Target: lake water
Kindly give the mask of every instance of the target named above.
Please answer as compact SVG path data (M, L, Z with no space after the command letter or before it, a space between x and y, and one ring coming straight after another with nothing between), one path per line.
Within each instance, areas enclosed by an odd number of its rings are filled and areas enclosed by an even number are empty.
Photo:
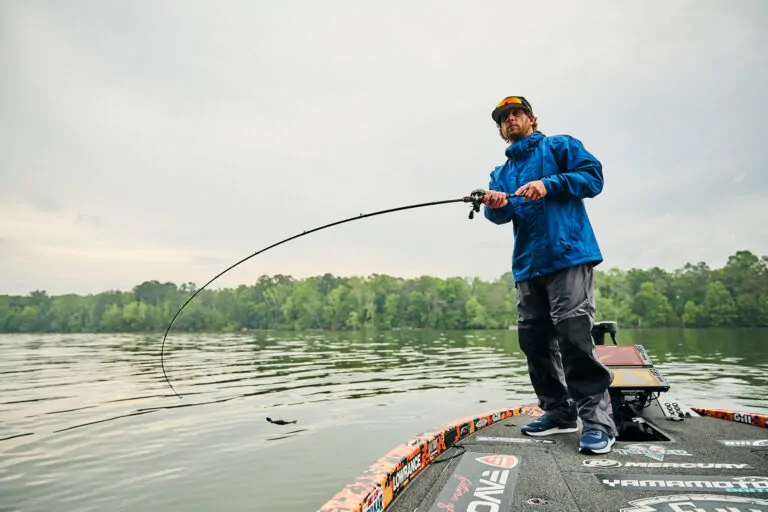
M181 399L172 394L163 376L159 360L162 335L0 335L0 511L178 511L241 510L314 511L385 452L418 433L465 415L530 402L535 399L515 331L440 332L439 331L372 333L257 333L238 335L188 335L171 333L165 347L165 370ZM619 333L620 345L642 343L672 388L667 396L687 404L768 413L768 330L624 330ZM277 426L264 421L266 416L298 421L291 426Z

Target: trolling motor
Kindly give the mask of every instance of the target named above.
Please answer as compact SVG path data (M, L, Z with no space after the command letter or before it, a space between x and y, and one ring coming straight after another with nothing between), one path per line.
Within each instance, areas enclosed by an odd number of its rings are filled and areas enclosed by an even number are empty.
M613 321L602 321L594 324L591 331L592 336L596 345L605 345L605 335L609 333L614 345L617 345L616 337L617 329L617 322Z

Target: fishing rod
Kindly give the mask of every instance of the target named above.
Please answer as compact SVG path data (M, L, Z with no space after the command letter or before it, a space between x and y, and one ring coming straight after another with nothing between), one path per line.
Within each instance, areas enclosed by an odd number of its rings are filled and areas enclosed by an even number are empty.
M238 261L216 275L193 293L175 314L172 318L165 332L161 346L161 366L166 382L177 397L182 398L175 390L171 384L164 367L164 347L167 336L175 320L185 307L203 290L214 281L229 271L248 260L258 255L282 244L306 235L334 226L369 217L411 209L461 202L472 203L468 218L473 220L475 212L479 212L486 191L482 189L477 189L472 191L470 195L457 199L444 200L398 207L379 211L367 214L363 214L331 223L297 234L266 247ZM516 194L506 194L507 199Z

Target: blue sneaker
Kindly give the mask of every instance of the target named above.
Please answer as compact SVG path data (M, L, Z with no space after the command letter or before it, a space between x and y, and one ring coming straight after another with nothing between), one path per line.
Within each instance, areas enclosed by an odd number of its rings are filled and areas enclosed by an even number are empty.
M615 443L615 438L599 429L586 429L583 433L579 446L579 452L586 454L602 454L609 453L613 444Z
M531 436L544 436L563 433L573 433L578 431L577 420L564 424L556 424L545 415L521 427L521 431L525 434Z

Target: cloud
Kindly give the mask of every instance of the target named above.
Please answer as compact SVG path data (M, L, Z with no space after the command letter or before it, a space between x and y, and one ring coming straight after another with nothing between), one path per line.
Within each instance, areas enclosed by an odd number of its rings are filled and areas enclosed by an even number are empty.
M43 199L38 202L38 207L42 212L49 213L55 213L60 210L60 206L56 200L50 199Z
M77 2L17 2L4 6L0 50L8 78L0 82L0 136L7 146L0 154L0 236L10 241L0 261L0 292L46 288L63 292L132 286L146 279L204 282L230 262L297 233L351 216L421 202L457 198L487 184L490 170L502 163L504 147L489 116L492 106L505 95L520 93L531 99L545 134L570 133L581 140L604 164L606 189L587 204L608 264L623 268L658 265L669 269L701 259L716 267L739 248L768 253L759 211L768 186L762 135L768 110L762 99L768 80L767 34L768 6L762 1L742 1L739 10L718 2L683 2L653 7L605 2L516 5L514 18L507 2L435 3L371 5L352 2L276 4L233 2L214 7L205 2L104 4ZM255 258L226 278L235 283L265 272L298 275L368 273L498 276L510 268L511 226L497 227L480 218L469 222L464 204L400 212L341 225L300 239Z
M75 219L75 224L87 224L100 225L103 221L101 217L95 215L91 215L82 213L77 213Z

